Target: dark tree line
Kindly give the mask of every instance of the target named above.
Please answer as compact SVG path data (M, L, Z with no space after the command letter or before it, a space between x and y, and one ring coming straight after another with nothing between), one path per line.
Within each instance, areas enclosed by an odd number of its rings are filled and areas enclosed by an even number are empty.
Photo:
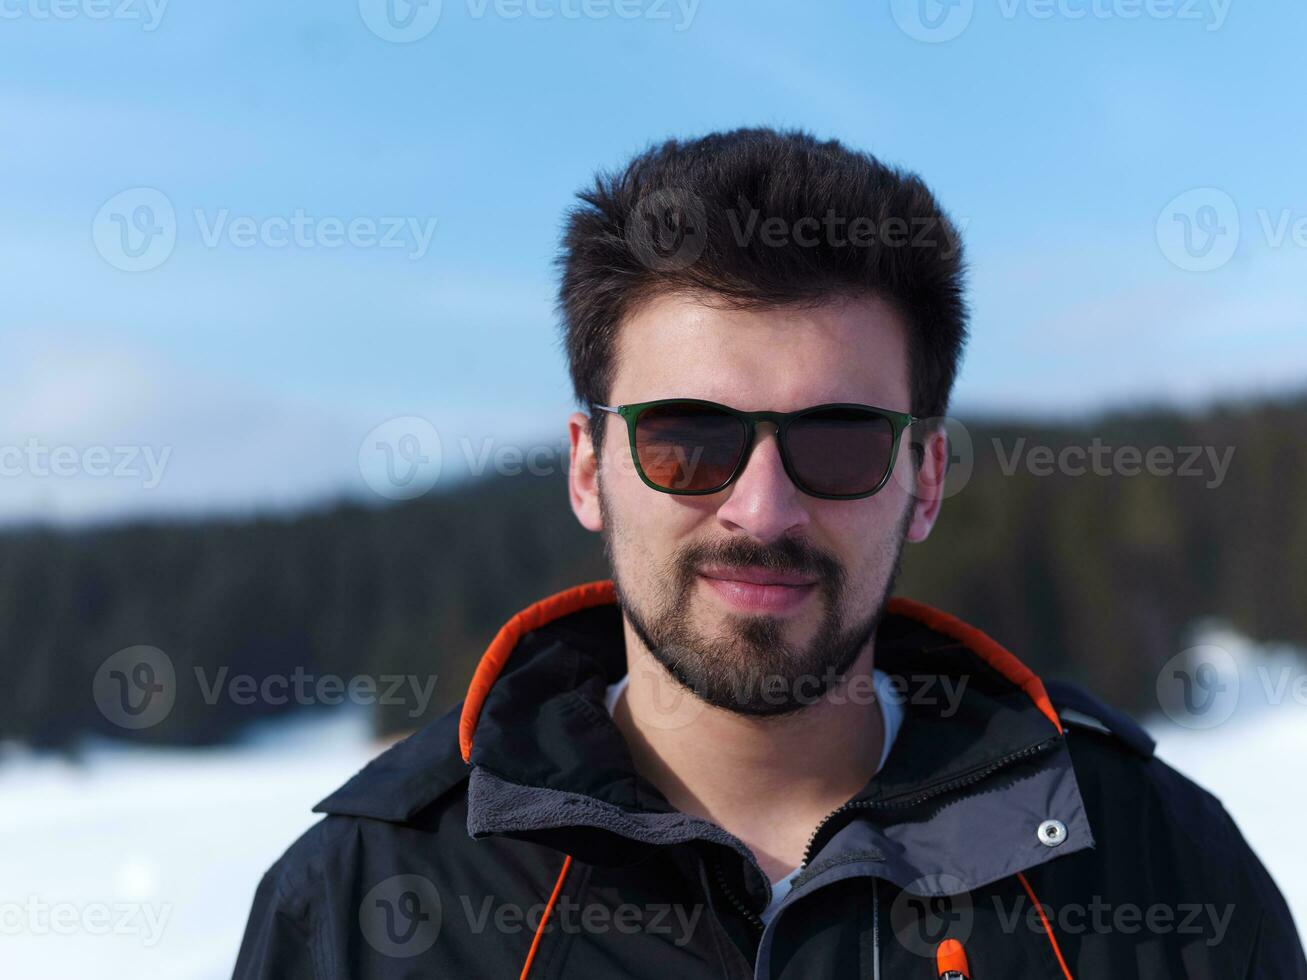
M563 475L494 478L384 508L345 503L291 518L138 523L82 530L20 529L0 534L0 736L60 747L92 732L159 742L201 744L227 740L255 720L299 708L293 695L281 702L235 697L214 685L242 675L254 686L269 677L435 677L434 694L421 717L409 686L375 709L378 731L410 729L460 699L479 655L504 620L530 601L564 586L607 575L598 538L581 530L568 509ZM1122 706L1148 711L1157 669L1186 645L1194 621L1219 616L1256 639L1307 643L1307 398L1219 406L1193 416L1157 409L1042 427L1013 419L968 421L975 465L967 484L949 498L933 536L907 551L898 592L936 605L985 629L1043 674L1079 679ZM99 668L114 651L143 644L162 649L176 668L175 705L161 722L139 730L124 729L108 720L93 696ZM1220 485L1209 454L1200 475L1054 472L1044 476L1041 463L1070 447L1076 462L1095 441L1111 450L1167 448L1178 468L1192 446L1231 457Z

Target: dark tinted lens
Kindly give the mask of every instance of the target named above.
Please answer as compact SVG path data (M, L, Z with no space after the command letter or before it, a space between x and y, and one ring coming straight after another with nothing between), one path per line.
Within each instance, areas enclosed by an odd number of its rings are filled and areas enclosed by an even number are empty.
M664 489L698 491L718 489L729 479L738 464L745 446L747 428L741 420L717 408L689 403L671 403L647 408L638 417L636 425L636 451L642 470L649 481Z
M855 408L828 408L802 416L792 423L787 434L787 449L791 464L804 488L812 492L833 495L867 494L879 484L889 469L894 440L893 423L885 416Z

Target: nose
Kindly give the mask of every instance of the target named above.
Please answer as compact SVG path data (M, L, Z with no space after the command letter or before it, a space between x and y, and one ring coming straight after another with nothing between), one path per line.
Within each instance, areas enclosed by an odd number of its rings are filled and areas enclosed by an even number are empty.
M803 494L789 478L782 463L775 427L769 423L760 423L755 430L754 443L744 470L727 490L727 497L717 511L718 518L729 530L745 532L762 543L770 543L806 525L809 518Z

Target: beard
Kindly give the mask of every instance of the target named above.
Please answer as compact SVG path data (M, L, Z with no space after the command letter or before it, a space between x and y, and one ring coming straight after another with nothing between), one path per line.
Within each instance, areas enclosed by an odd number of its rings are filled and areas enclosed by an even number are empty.
M849 584L843 566L832 556L800 538L783 538L767 546L749 538L734 538L719 542L686 544L654 568L652 592L638 601L623 585L615 559L614 538L621 534L620 522L615 526L601 486L599 500L603 524L602 540L619 605L637 637L678 684L706 703L744 716L779 717L811 705L840 683L876 630L897 579L912 509L901 520L887 579L871 607L848 616ZM699 568L705 564L754 567L802 573L816 579L816 599L822 603L822 615L813 638L804 645L786 642L787 618L768 614L724 614L719 629L706 631L694 623L693 608Z

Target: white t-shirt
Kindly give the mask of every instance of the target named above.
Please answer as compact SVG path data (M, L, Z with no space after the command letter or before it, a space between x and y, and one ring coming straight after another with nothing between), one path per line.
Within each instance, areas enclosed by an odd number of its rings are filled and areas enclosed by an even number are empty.
M903 708L895 694L889 676L877 669L873 669L874 685L884 723L884 736L882 753L877 768L877 772L883 767L903 720L904 714ZM797 867L778 880L772 882L772 897L768 906L759 914L764 923L768 923L792 887L793 879L801 869ZM629 681L629 674L623 676L619 681L607 687L605 701L608 712L612 714Z

